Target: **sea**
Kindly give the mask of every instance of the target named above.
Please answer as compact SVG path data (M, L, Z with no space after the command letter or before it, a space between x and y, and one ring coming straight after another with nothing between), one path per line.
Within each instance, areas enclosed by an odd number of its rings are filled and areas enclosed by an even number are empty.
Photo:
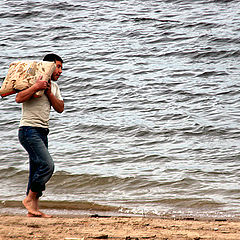
M0 5L0 76L1 84L7 74L10 63L17 60L41 60L48 53L56 53L63 58L63 72L58 81L65 104L65 111L61 114L51 111L49 142L49 150L55 162L55 173L48 183L41 201L43 208L52 213L74 215L82 214L125 215L167 217L233 219L240 219L240 18L240 2L235 0L79 0L1 0ZM18 128L21 115L21 104L16 103L14 94L0 99L0 213L27 213L21 206L21 201L25 196L28 177L28 155L18 141Z

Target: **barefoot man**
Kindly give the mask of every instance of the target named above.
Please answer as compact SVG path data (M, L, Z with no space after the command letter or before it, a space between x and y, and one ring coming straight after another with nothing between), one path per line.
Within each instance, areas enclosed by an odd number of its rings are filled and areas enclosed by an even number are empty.
M28 211L28 217L51 217L39 211L38 203L39 199L42 195L42 193L45 189L45 185L51 177L54 171L54 163L48 151L48 147L49 119L51 105L57 113L62 113L64 109L64 103L58 86L56 82L61 74L63 61L57 54L47 54L42 61L48 61L55 62L56 68L51 77L50 82L42 81L40 77L33 86L20 92L16 96L16 103L22 103L22 115L19 130L19 141L28 153L29 157L29 177L27 190L26 194L27 194L26 198L22 202L24 206ZM32 97L39 90L45 90L45 94L41 97L37 98Z

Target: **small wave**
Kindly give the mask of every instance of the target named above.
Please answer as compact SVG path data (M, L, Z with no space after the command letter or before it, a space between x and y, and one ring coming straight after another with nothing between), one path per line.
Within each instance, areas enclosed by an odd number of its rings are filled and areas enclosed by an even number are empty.
M70 210L78 210L95 211L99 211L103 212L108 211L115 211L115 212L120 209L119 208L111 206L101 205L102 204L93 203L86 201L48 201L44 200L39 202L39 204L41 208L48 209ZM22 203L21 201L3 200L1 201L0 202L0 208L18 208L22 207Z
M227 72L223 71L206 71L200 74L196 75L196 77L204 77L219 76L225 76L229 75Z
M24 19L30 19L40 15L42 13L39 11L28 11L26 12L19 12L21 13L17 12L13 13L13 12L4 13L0 13L0 18L2 19L6 19L4 18L8 19L8 18L12 19L10 18L21 19L19 20Z
M171 199L171 198L159 200L160 201L155 201L152 203L166 204L171 205L175 208L177 207L181 208L185 208L185 206L188 206L189 209L218 209L218 208L223 206L224 204L221 203L213 200L212 199L200 198L190 198L185 197L181 198L175 198Z
M232 51L224 50L217 51L209 50L205 52L199 52L193 55L192 58L196 59L205 58L226 58L233 55Z
M8 167L10 168L6 168L0 169L0 180L1 178L3 182L5 178L6 179L8 179L8 180L12 179L15 180L13 179L17 180L15 179L25 178L26 174L27 176L27 171L25 170L19 170L18 168L14 167Z
M205 29L218 28L222 26L223 25L219 23L203 22L193 22L195 21L189 23L189 22L183 24L184 27L189 28L197 27Z

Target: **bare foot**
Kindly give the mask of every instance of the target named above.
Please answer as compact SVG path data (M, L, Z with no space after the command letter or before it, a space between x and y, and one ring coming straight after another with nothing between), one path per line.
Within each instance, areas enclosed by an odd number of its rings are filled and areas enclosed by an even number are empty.
M42 216L40 215L35 215L29 212L28 211L27 217L36 217L40 218Z
M44 213L40 212L42 217L45 218L52 218L52 215L48 215Z
M34 209L33 204L34 206L34 202L33 200L29 200L27 197L22 201L22 203L26 209L27 209L30 214L38 216L41 216L41 213L38 211Z
M48 215L44 213L39 211L39 213L42 215L36 215L29 212L28 212L27 216L30 217L39 217L48 218L52 218L52 216L50 215Z

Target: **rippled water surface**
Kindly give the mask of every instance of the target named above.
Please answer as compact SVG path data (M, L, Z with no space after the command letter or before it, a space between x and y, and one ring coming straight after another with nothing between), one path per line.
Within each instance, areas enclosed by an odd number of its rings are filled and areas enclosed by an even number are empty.
M65 102L65 110L64 114L51 113L49 148L56 165L55 175L48 184L43 200L57 203L62 202L88 202L108 207L117 207L126 212L163 215L179 215L239 217L240 193L239 185L240 171L239 163L240 159L240 91L239 71L240 61L240 5L238 1L189 1L165 0L127 1L95 0L17 1L9 0L0 2L0 77L5 78L10 62L21 59L41 60L46 53L55 52L64 58L64 68L59 83ZM21 105L15 103L15 95L0 99L1 129L0 154L0 201L18 201L23 198L27 182L28 168L28 157L16 138L21 111Z

